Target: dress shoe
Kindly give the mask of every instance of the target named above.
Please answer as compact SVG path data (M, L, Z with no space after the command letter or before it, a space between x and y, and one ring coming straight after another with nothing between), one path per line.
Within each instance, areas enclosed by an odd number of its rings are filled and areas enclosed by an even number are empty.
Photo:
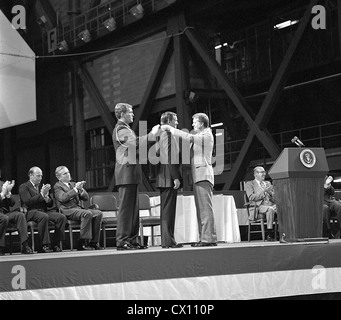
M275 240L271 235L267 235L266 241L269 242L274 242Z
M94 242L91 242L89 245L89 247L93 248L95 250L104 250L104 248L99 246L99 244Z
M174 244L170 246L162 246L162 248L167 248L165 249L172 248L181 248L184 246L181 244Z
M33 250L31 249L27 243L26 243L22 245L22 248L21 253L24 254L33 254Z
M135 250L136 248L130 244L127 243L122 246L118 246L117 249L118 250L122 251L123 250Z
M57 245L56 244L53 248L53 252L62 252L61 248Z
M50 253L54 251L50 249L48 245L44 245L41 250L41 253Z
M77 251L90 251L94 250L94 249L84 244L80 245L77 246Z
M217 243L200 242L199 242L197 243L195 243L190 246L194 247L204 247L217 246Z
M139 250L143 249L147 249L149 247L146 245L142 245L138 243L134 243L130 245L133 247L135 247L133 248Z

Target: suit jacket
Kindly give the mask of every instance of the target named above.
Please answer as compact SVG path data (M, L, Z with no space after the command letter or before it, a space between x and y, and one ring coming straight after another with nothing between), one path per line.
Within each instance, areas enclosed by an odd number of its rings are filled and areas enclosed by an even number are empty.
M58 181L54 186L53 188L54 196L56 203L57 207L62 210L65 209L78 208L82 207L80 202L81 200L85 201L89 201L89 196L85 189L82 190L84 190L82 194L81 194L73 189L75 186L75 182L70 182L71 186L72 187L68 187L64 182Z
M147 142L147 135L142 137L137 137L133 130L124 122L119 120L116 125L113 132L113 143L115 150L116 163L115 166L115 179L116 185L138 184L142 182L142 171L141 166L138 162L138 148L140 144Z
M255 179L254 180L246 182L245 187L245 189L248 199L255 202L256 208L254 207L250 207L250 213L249 211L250 217L250 219L253 220L258 217L257 216L257 210L254 210L261 205L272 205L274 204L272 196L273 196L273 191L267 192L261 187ZM267 184L271 182L266 181Z
M13 196L9 197L11 198L7 198L5 197L2 201L0 195L0 212L5 214L6 213L10 212L10 207L13 207L15 204L15 200ZM4 182L2 181L0 181L0 190L2 190L2 186Z
M167 188L174 187L174 180L178 178L181 182L181 174L179 160L179 147L176 139L172 136L170 132L161 131L160 138L158 143L160 151L160 166L156 180L156 187L161 188Z
M328 188L324 188L324 203L329 206L334 202L337 201L334 196L335 192L335 191L334 187L330 185Z
M28 181L20 185L19 190L19 194L22 205L26 207L29 210L40 210L46 212L47 212L49 208L53 207L53 201L50 197L48 202L46 202L44 198L41 194L40 192L41 190L41 186L38 187L38 190L36 190L30 181Z
M203 131L194 135L174 128L172 128L171 131L175 136L182 138L182 139L191 143L191 154L190 158L192 173L193 182L196 183L202 181L208 181L214 186L214 173L212 165L212 155L214 143L213 135L211 129L209 128L204 129Z

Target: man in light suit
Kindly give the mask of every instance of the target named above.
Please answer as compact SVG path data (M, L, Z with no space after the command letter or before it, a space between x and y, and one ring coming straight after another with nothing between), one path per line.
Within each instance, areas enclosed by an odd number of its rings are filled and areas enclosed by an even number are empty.
M174 237L174 233L176 209L177 194L181 183L181 176L179 158L179 148L178 143L174 136L172 136L170 132L160 131L158 144L160 152L160 167L156 179L156 187L160 189L161 207L161 244L162 248L181 248L182 244L177 244ZM167 124L175 128L177 127L178 123L177 115L172 112L164 112L161 117L161 124Z
M112 138L116 156L115 171L115 183L119 190L119 197L120 203L117 218L117 229L116 236L117 250L126 250L145 249L148 247L137 242L139 231L139 185L142 181L142 170L138 160L139 150L139 146L147 142L148 138L155 141L155 137L159 130L159 125L155 126L150 134L138 138L129 125L134 121L134 113L131 105L126 103L118 103L115 107L115 114L118 121L114 129Z
M33 167L28 171L29 180L19 186L19 194L22 205L27 208L27 221L35 221L38 225L38 233L43 244L42 252L49 252L53 249L53 252L61 252L61 249L58 244L65 239L65 225L67 220L65 216L53 209L53 201L49 195L49 192L51 188L50 184L41 184L43 175L42 170L38 167ZM54 241L49 249L50 239L48 225L49 221L51 221L55 224Z
M57 206L66 217L70 220L80 221L80 236L77 248L78 251L91 250L102 250L103 248L99 246L99 240L103 214L100 210L92 209L93 208L84 209L81 205L80 200L87 201L89 200L89 196L87 192L84 188L85 181L76 182L71 182L71 176L68 168L64 166L61 166L56 168L55 172L56 176L59 181L54 185L54 195Z
M260 216L264 216L266 217L268 233L266 241L275 241L275 236L273 233L273 224L275 216L277 210L276 205L273 198L274 190L272 185L269 181L265 181L266 172L262 166L258 166L253 169L255 180L249 181L245 184L245 189L248 199L255 202L257 209L250 208L251 211L249 219L254 220L259 219Z
M167 125L161 125L162 130L169 131L175 136L181 138L185 141L189 141L191 145L191 150L190 159L193 182L194 194L198 222L199 236L199 242L191 245L192 247L217 246L217 239L213 209L212 199L213 195L214 177L214 173L212 165L212 156L214 141L211 129L209 127L209 119L207 115L203 113L198 113L192 116L193 120L192 124L195 134L190 134Z

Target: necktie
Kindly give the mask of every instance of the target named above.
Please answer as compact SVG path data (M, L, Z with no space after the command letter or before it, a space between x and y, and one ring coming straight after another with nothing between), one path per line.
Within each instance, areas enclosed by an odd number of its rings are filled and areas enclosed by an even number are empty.
M265 188L265 183L266 182L262 181L261 180L260 185L264 190Z

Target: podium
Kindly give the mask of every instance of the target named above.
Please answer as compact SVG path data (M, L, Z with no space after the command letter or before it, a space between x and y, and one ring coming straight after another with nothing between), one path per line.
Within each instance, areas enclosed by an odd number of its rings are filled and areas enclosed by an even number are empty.
M293 242L302 241L302 239L317 239L322 237L322 218L324 194L324 179L329 170L325 153L323 148L307 148L285 148L282 152L269 171L269 176L273 179L274 193L274 197L277 207L277 214L280 239L287 242Z

